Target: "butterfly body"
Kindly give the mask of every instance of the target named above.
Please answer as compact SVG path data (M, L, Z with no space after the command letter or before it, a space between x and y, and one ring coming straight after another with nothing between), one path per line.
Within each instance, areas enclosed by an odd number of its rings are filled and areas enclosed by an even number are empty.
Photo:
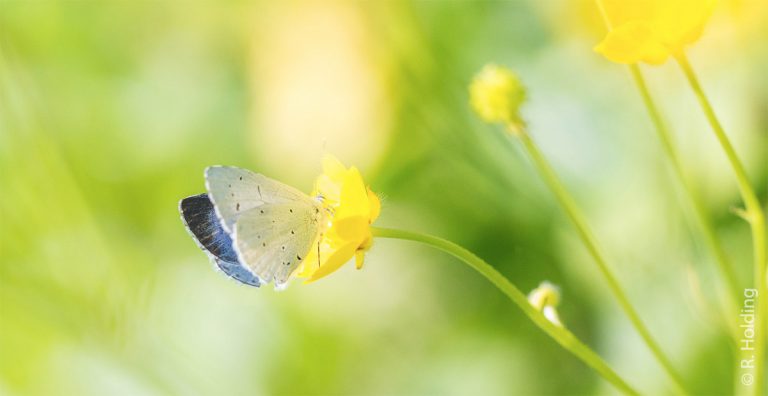
M206 169L205 173L207 193L185 198L179 203L182 219L195 240L209 255L218 268L227 275L243 283L253 286L273 282L278 289L284 286L315 244L323 229L326 213L319 200L312 198L298 190L259 174L235 167L214 166Z

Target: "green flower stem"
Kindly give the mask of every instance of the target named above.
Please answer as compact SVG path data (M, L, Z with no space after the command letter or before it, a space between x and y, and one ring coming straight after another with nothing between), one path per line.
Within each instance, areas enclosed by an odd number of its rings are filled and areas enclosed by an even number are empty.
M684 53L677 53L675 57L697 98L735 174L738 186L746 208L746 217L751 227L753 242L754 268L754 281L759 297L757 301L757 315L755 321L755 355L754 383L751 388L754 395L760 395L764 384L764 378L765 368L764 363L766 334L765 330L766 316L768 316L768 293L766 275L766 230L765 215L758 199L750 183L744 167L717 117L694 72L687 58Z
M694 213L700 226L706 242L713 254L719 267L725 278L728 289L728 302L730 310L735 312L736 296L741 294L735 272L725 253L724 249L718 238L699 194L685 171L670 133L655 104L648 89L641 71L637 64L631 64L629 68L634 81L641 95L644 104L655 127L658 137L662 144L663 150L670 161L673 169L694 209Z
M542 313L531 306L525 294L494 268L486 262L466 249L452 242L433 236L401 230L375 227L371 227L372 232L375 237L397 239L419 242L450 254L461 260L484 276L500 290L505 294L541 329L567 350L580 359L623 393L635 396L639 394L611 369L597 354L584 344L572 333L563 327L553 324Z
M582 241L598 266L600 271L606 280L613 295L641 337L668 374L679 393L683 394L687 393L683 384L681 377L674 368L671 362L651 335L649 331L631 304L628 298L608 266L600 249L584 218L573 199L562 184L536 145L524 129L512 130L512 135L520 139L525 147L542 177L554 194L568 216L575 226Z

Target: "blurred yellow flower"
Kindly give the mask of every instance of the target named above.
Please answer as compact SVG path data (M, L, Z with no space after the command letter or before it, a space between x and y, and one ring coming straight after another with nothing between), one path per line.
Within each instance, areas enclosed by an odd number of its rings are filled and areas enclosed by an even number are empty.
M557 325L562 326L559 316L556 309L560 302L560 292L558 287L547 281L544 281L535 289L529 293L528 298L530 304L539 311L540 310L549 321Z
M355 167L347 168L334 157L327 155L323 160L323 172L316 181L313 195L323 197L323 205L329 212L328 223L318 242L316 242L317 249L313 249L305 259L297 276L307 278L307 282L311 282L330 274L354 257L358 269L363 266L365 252L371 247L373 241L370 226L380 214L380 199L365 184L359 171Z
M493 123L503 123L514 128L520 128L523 124L519 111L526 98L525 89L516 74L510 69L488 63L474 78L469 88L470 94L470 102L474 110L483 120Z
M683 47L696 41L701 35L704 25L711 14L715 4L715 0L606 0L600 2L604 15L611 29L603 40L593 49L613 62L627 64L642 62L655 65L662 64L669 56L682 51Z

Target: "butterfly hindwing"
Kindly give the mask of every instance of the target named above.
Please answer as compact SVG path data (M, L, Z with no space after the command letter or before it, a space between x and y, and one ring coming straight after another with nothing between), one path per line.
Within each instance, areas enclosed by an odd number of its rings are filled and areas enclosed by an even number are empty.
M230 277L242 283L252 286L259 287L261 283L258 278L238 262L224 261L214 257L214 261L220 270Z
M207 194L200 194L182 199L179 204L179 208L183 222L190 233L201 248L205 251L220 270L232 278L242 283L258 287L260 284L258 278L240 264L236 253L232 245L232 239L224 229L215 213L214 207Z
M299 200L266 204L242 214L237 220L233 234L234 246L240 262L259 278L262 283L273 281L278 287L286 282L310 250L319 233L323 214L319 203L306 196Z

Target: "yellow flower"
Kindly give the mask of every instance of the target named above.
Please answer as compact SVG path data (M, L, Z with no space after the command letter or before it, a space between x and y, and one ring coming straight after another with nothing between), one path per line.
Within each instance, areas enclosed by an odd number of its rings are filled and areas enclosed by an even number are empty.
M326 156L323 160L323 173L317 179L313 195L322 197L324 206L328 212L328 223L319 240L313 245L318 247L310 252L303 262L303 267L297 272L299 277L308 278L306 282L312 282L334 272L354 256L356 260L356 266L359 270L363 265L365 252L371 247L373 241L370 226L380 214L380 200L364 183L359 171L355 167L347 168L332 156Z
M517 128L523 125L519 110L526 98L526 93L524 87L515 73L509 69L492 64L488 64L476 76L469 87L471 104L476 113L485 121L493 123L504 123L511 127Z
M535 289L529 293L528 298L530 304L539 311L541 311L549 321L557 325L562 326L559 316L556 309L560 302L560 295L559 288L547 281L544 281Z
M644 62L655 65L664 63L669 56L682 51L685 46L694 42L700 37L705 23L711 14L715 4L715 0L606 0L601 3L607 23L612 27L602 42L593 49L613 62L625 64Z

